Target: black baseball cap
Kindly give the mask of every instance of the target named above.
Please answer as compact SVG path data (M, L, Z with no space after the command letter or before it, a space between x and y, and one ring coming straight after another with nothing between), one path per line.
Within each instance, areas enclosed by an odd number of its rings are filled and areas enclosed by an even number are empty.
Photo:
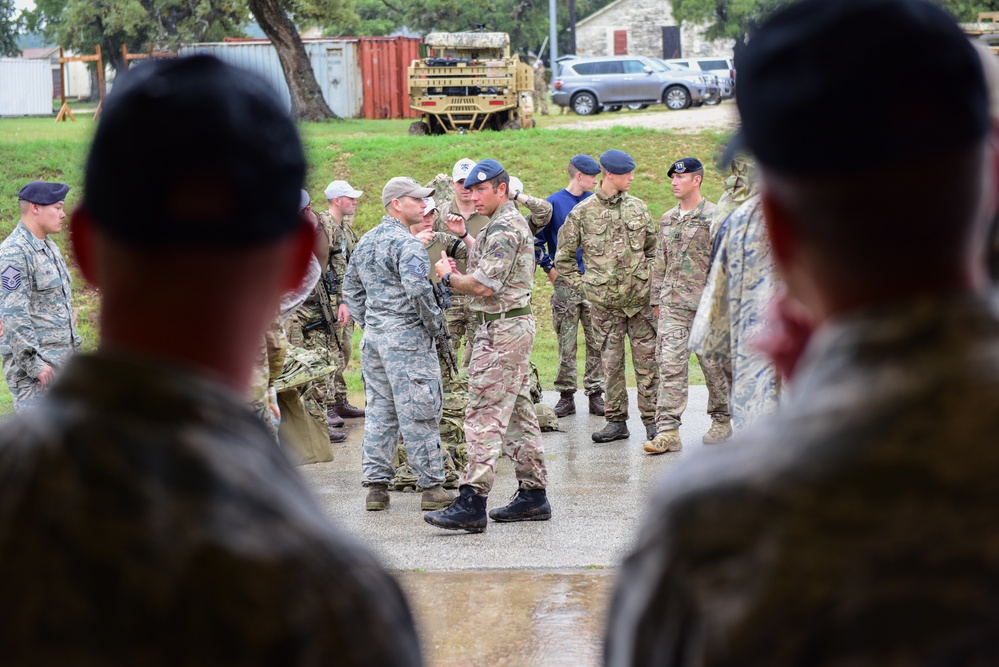
M737 101L743 125L726 152L726 160L743 148L751 152L762 166L786 173L817 175L869 168L906 161L924 155L928 146L950 150L965 149L984 136L989 127L987 92L980 59L967 38L946 11L925 0L806 0L793 4L773 16L752 36L739 61L739 90ZM899 62L890 72L872 69L872 65Z
M148 246L235 246L265 243L290 233L300 225L299 208L306 163L296 128L272 87L255 74L230 66L211 56L197 55L183 58L159 60L137 66L120 77L105 103L103 115L94 138L86 167L84 199L96 226L124 243Z

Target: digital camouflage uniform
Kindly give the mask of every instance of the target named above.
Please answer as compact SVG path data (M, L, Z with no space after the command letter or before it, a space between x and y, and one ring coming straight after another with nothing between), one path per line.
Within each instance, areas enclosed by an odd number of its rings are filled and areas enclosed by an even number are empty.
M478 323L469 308L471 296L455 293L452 297L452 307L445 312L445 319L456 354L459 347L464 340L464 346L461 359L461 365L467 368L471 355L471 343ZM449 231L444 221L449 213L462 215L457 206L453 206L453 201L438 205L439 214L435 221L434 232L446 234L466 245ZM469 217L465 218L466 225L471 226L483 227L488 223L488 218L474 211ZM464 259L456 258L458 273L465 273L467 269L467 251Z
M548 483L538 420L530 392L531 375L529 362L535 336L535 324L533 314L496 318L494 316L529 307L535 267L533 236L514 203L508 201L497 209L486 227L481 230L472 249L468 267L473 278L494 291L489 297L474 297L469 307L487 320L476 329L469 369L469 397L465 425L469 460L459 484L471 486L477 495L487 496L492 487L500 454L504 453L512 460L519 485L522 489L545 489Z
M659 377L656 417L657 431L661 432L678 429L687 404L689 351L688 344L690 329L706 279L709 266L711 247L710 226L715 207L703 197L692 211L682 214L678 205L664 214L661 219L655 261L653 265L650 299L653 306L659 306L656 355ZM714 422L728 422L731 418L728 409L728 384L721 363L709 357L698 357L708 389L708 413Z
M556 270L571 286L582 291L591 305L591 316L601 354L606 385L605 414L608 422L625 422L628 416L628 402L625 378L624 337L630 338L638 392L638 407L644 424L654 423L658 378L655 361L656 339L656 323L650 300L650 276L656 250L656 225L643 201L625 192L608 197L599 184L593 194L574 208L559 231L556 254ZM581 273L576 261L576 249L581 247L586 273Z
M435 302L429 277L430 264L426 251L404 223L390 216L383 216L381 223L363 236L347 269L342 291L350 311L364 330L361 346L361 368L365 387L366 407L362 461L364 484L390 484L395 473L392 463L401 433L409 464L419 479L419 488L429 489L444 483L443 457L439 429L442 410L442 386L434 338L444 323L442 314Z
M753 347L753 340L764 331L766 308L775 295L779 284L759 197L755 196L748 200L726 219L719 231L715 244L717 249L691 329L690 349L702 357L717 359L730 371L730 406L735 426L741 428L760 416L775 411L778 407L780 383L775 366L768 358Z
M326 229L330 239L330 264L334 272L342 281L346 273L349 261L359 238L351 224L352 216L347 216L338 224L328 211L319 213L319 218ZM350 318L344 327L336 326L335 331L340 344L339 349L334 342L331 353L340 356L341 361L332 381L332 389L333 393L330 397L330 404L346 401L347 389L343 373L349 364L352 352L354 321ZM337 305L342 301L342 286L341 292L332 296Z
M33 406L44 391L37 379L47 364L58 372L82 342L76 332L71 305L71 278L66 264L54 240L50 238L38 239L20 222L0 246L0 320L5 331L0 346L4 374L12 395L15 411Z
M0 424L0 591L0 616L6 620L0 638L0 655L10 665L264 665L421 665L420 647L406 597L373 555L331 524L310 490L242 397L221 385L172 366L105 354L75 356L33 410Z
M623 562L610 610L605 662L609 667L759 665L995 665L999 650L995 631L999 616L999 565L994 536L999 504L999 450L994 443L999 427L999 312L994 299L950 293L865 310L831 320L815 333L796 369L795 389L779 413L760 419L733 440L739 444L683 461L658 485L633 553Z

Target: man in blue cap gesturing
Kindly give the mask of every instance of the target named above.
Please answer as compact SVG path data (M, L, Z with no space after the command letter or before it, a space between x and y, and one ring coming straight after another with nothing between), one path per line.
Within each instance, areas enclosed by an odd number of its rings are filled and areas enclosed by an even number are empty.
M602 178L593 195L572 209L559 233L555 265L559 275L571 286L582 291L591 305L591 315L602 360L606 385L605 415L607 420L605 428L591 435L595 442L607 442L630 437L626 422L628 415L628 400L625 379L625 336L630 339L638 391L638 405L648 441L656 436L655 413L658 378L655 361L656 321L650 301L650 276L656 249L656 227L645 203L627 192L634 178L635 163L629 155L619 150L608 150L600 156ZM581 248L585 274L577 262L577 250Z
M61 232L65 215L63 208L69 188L66 184L35 181L24 186L19 192L20 222L0 246L0 320L3 324L3 344L1 348L4 374L12 395L15 410L20 411L31 406L44 391L71 354L79 348L81 341L74 327L71 304L71 278L66 264L56 243L49 236Z

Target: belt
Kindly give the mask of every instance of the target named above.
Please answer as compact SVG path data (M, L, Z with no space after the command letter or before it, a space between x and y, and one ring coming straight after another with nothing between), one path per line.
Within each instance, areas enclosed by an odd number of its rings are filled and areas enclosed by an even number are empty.
M496 314L479 312L477 314L477 318L481 324L482 323L505 319L532 314L532 310L530 305L527 306Z

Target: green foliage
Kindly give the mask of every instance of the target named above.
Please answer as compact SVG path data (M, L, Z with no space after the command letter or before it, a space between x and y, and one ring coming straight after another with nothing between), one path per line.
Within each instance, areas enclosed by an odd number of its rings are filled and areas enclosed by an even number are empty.
M0 56L9 56L14 57L20 55L20 49L18 43L18 35L21 24L21 20L19 16L15 16L15 9L14 0L0 0Z
M960 22L976 22L979 12L992 12L999 11L999 0L932 0L937 4L941 6L949 12Z

